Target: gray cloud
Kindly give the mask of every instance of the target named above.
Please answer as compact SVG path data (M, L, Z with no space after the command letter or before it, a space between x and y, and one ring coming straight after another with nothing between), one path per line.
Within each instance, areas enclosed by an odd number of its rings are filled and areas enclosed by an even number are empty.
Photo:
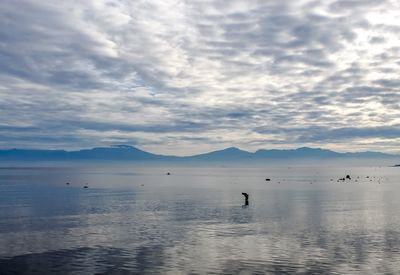
M224 0L168 1L91 1L71 2L25 0L17 1L5 0L0 3L0 147L76 148L111 145L124 142L162 153L188 154L230 146L238 146L250 150L273 147L320 146L335 149L336 141L342 150L355 150L359 148L395 152L400 142L397 138L400 115L399 38L400 22L396 19L400 9L396 1L359 0L299 1Z
M303 128L286 128L272 129L258 128L255 130L264 133L273 131L275 133L283 133L288 135L292 137L292 142L301 143L307 143L314 142L350 140L354 139L363 138L368 138L375 137L391 139L392 138L398 138L400 134L400 125L393 126L369 127L360 128L354 127L336 128L332 128L315 126Z

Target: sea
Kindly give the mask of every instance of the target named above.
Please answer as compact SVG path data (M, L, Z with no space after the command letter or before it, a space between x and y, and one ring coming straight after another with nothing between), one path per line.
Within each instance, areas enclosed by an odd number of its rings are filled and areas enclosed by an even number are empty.
M114 163L26 163L22 165L0 165L0 274L251 274L400 274L400 167L381 166L333 165L275 165L205 164L201 165ZM249 195L249 204L245 205L243 191ZM350 179L340 180L348 175Z

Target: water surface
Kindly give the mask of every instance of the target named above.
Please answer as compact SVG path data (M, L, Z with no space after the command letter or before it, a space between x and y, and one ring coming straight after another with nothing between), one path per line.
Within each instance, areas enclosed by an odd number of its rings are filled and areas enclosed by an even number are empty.
M44 167L0 167L0 274L245 274L396 274L400 267L400 168L386 167L342 167L338 166L316 167L224 167L220 166L210 167L148 166L128 164L110 165L87 165L78 164L65 167L61 165ZM250 193L250 205L244 208L242 192ZM338 178L351 174L352 181L337 182ZM89 189L82 188L87 182ZM272 178L269 183L264 178Z

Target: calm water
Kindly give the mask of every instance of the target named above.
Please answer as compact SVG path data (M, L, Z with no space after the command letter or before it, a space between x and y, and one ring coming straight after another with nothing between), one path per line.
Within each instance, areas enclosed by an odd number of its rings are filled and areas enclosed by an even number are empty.
M400 266L400 168L380 167L277 167L247 168L212 167L147 167L123 164L110 166L64 167L20 168L0 167L0 274L218 274L399 274ZM244 201L241 192L250 193L250 206L242 207ZM343 183L335 180L350 173L352 180ZM86 182L90 186L86 189L82 188ZM271 178L270 182L265 181L266 177Z

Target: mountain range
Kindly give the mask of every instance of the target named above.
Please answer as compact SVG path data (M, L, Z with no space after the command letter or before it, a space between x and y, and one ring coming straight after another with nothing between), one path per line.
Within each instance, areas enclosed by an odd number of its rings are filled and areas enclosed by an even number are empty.
M103 147L73 151L59 150L12 149L0 150L0 160L5 161L30 161L34 160L41 161L64 160L107 160L130 161L233 161L256 160L275 160L298 159L343 159L362 158L366 159L377 158L381 158L400 159L400 155L396 155L377 152L369 152L341 153L325 149L304 147L295 149L276 149L268 150L262 149L253 153L232 147L221 150L190 156L170 156L150 153L128 145L119 145L111 147Z

